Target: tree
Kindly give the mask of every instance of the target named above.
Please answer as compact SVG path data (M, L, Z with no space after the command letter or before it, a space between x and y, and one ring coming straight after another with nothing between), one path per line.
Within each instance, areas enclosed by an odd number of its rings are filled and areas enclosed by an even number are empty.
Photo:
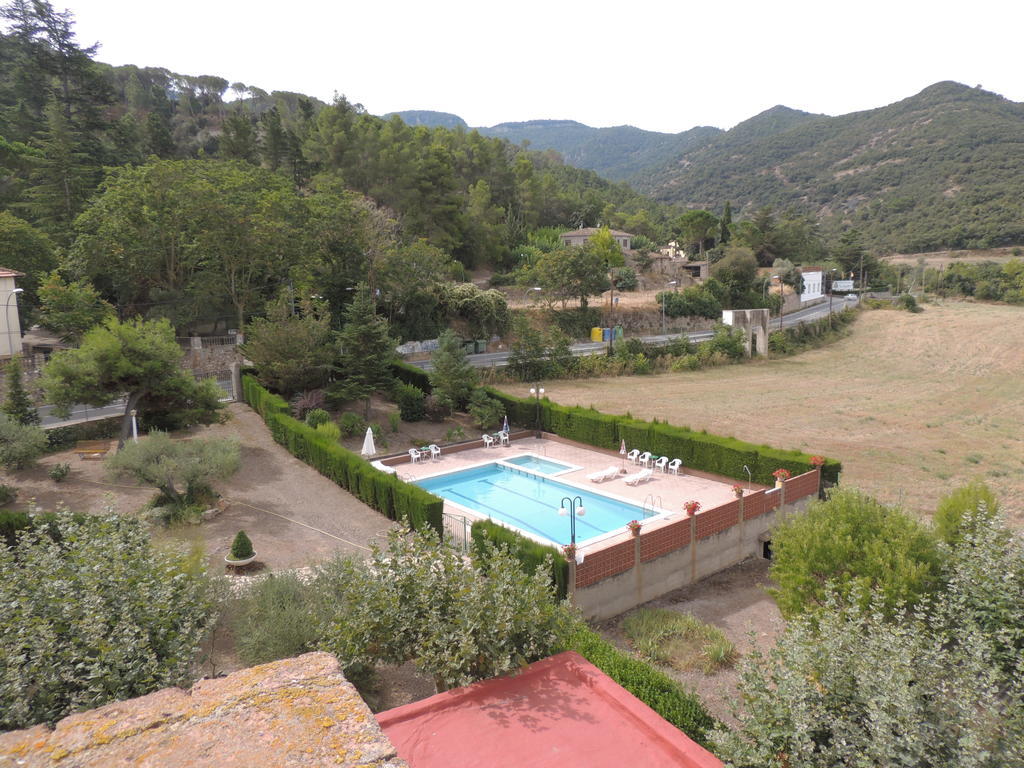
M443 405L454 410L464 410L478 382L477 371L468 361L459 340L451 330L445 330L438 339L439 345L432 355L431 359L433 366L428 376L435 395Z
M63 279L58 272L54 270L39 288L40 316L40 326L59 335L64 342L75 344L79 343L86 331L115 316L115 309L101 298L89 280L83 279L68 282Z
M23 385L23 374L20 356L15 355L6 364L5 373L7 394L1 411L19 424L31 426L40 424L41 419L31 399L26 392Z
M579 299L582 308L586 308L589 296L600 294L608 285L607 271L608 267L605 258L599 250L585 247L563 247L545 254L539 259L534 271L535 276L546 297L551 301L561 301L564 307L569 299Z
M387 321L375 313L374 304L368 286L361 284L356 290L356 295L345 311L345 323L339 335L341 353L335 370L341 378L340 386L332 387L332 395L343 400L365 399L365 418L369 420L371 397L375 391L388 389L394 378L391 367L395 357L395 342L390 335Z
M126 443L117 453L106 460L106 469L113 479L131 479L157 488L166 501L179 508L198 501L200 495L208 489L211 480L229 477L240 468L240 446L237 439L198 439L172 440L166 432L155 431L139 441Z
M51 524L22 534L14 548L0 546L0 671L0 729L24 728L40 722L52 723L73 712L145 694L188 681L201 642L213 618L213 599L203 564L206 558L192 559L173 549L152 544L147 525L136 517L117 515L109 511L102 515L76 516L60 510Z
M0 253L3 253L3 267L24 273L23 277L18 278L18 284L25 290L21 298L27 308L34 310L39 305L39 276L48 272L57 265L53 244L46 235L26 222L7 211L0 211Z
M325 566L315 584L335 611L324 623L326 630L322 646L336 655L346 671L383 663L400 664L411 660L434 678L440 690L510 672L560 649L572 627L571 613L555 601L547 565L528 574L506 550L487 548L483 555L474 551L469 558L427 532L405 537L392 532L386 549L375 548L369 559L338 559Z
M0 414L0 465L8 470L19 470L31 467L46 448L47 442L45 433L37 426L22 424L6 414Z
M244 354L257 367L257 378L266 386L288 398L299 391L322 387L327 383L337 352L335 335L331 328L331 315L323 304L314 300L303 300L298 313L292 314L286 299L271 303L267 318L255 318L246 328L246 340L242 348Z
M157 398L166 393L173 394L175 403L201 406L202 416L212 418L221 404L210 403L205 395L209 390L195 381L191 373L181 368L181 351L175 339L173 328L167 320L148 321L140 320L120 321L113 318L85 333L80 348L56 353L43 371L42 384L48 400L66 414L75 403L104 406L121 397L126 397L119 445L123 446L131 428L131 412L144 404L144 398Z
M727 200L724 207L723 214L719 223L719 229L718 240L719 244L723 245L728 243L731 236L732 216L731 201Z
M779 586L773 593L784 616L792 617L821 607L830 588L843 600L869 599L874 591L878 591L880 607L891 614L902 606L911 606L936 591L940 577L940 558L935 538L930 531L901 510L890 508L855 490L832 490L827 501L812 502L804 514L789 519L776 527L772 537L773 557L771 574Z
M700 259L704 259L705 244L707 240L713 239L719 228L720 222L713 214L705 210L689 210L677 219L676 229L683 240L689 244L697 246Z
M933 519L937 535L950 546L956 545L968 531L965 520L973 520L975 514L983 514L989 517L998 517L999 507L997 499L985 483L981 481L975 481L955 490L940 500Z
M725 255L711 266L711 276L725 287L724 305L728 308L738 308L751 305L746 301L751 291L752 285L757 273L757 261L751 249L743 246L730 245L723 248Z

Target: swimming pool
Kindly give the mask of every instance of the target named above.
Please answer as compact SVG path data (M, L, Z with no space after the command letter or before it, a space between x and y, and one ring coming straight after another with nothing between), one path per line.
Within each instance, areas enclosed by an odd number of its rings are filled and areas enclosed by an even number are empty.
M580 467L575 466L529 454L508 459L504 459L505 462L529 469L544 475L552 476L579 469Z
M570 519L559 514L562 497L582 497L585 514L576 518L576 538L577 544L623 527L631 520L649 517L639 505L596 493L501 462L418 480L415 484L453 503L547 541L561 545L570 543Z

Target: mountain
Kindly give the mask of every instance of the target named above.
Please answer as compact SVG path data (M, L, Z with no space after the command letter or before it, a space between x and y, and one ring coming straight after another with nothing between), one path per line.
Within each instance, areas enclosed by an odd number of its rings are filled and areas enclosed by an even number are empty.
M450 113L425 110L405 110L407 111L394 112L383 115L384 119L388 119L394 116L399 116L408 126L423 126L431 128L437 127L449 129L468 128L467 123L460 117Z
M683 152L659 168L634 175L629 182L662 201L715 210L731 200L734 211L749 214L760 207L790 208L816 215L824 231L832 234L851 226L860 230L867 244L880 249L911 251L1007 245L1024 242L1024 105L983 90L952 82L940 82L909 98L884 107L835 117L812 115L776 106L701 145Z
M504 123L487 128L476 128L482 135L503 138L517 144L527 141L533 150L555 150L569 163L578 167L596 171L607 178L618 181L626 180L649 168L662 166L676 156L703 145L722 131L711 127L697 127L679 134L658 133L624 125L610 128L595 128L570 120L536 120L524 122Z

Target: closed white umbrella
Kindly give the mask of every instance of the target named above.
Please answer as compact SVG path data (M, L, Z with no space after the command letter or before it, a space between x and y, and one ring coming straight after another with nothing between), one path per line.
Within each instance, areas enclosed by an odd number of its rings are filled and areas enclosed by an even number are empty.
M507 415L504 418L502 430L507 433L510 431L509 426Z
M361 455L366 456L370 456L375 455L376 451L372 429L368 427L366 433L361 451Z

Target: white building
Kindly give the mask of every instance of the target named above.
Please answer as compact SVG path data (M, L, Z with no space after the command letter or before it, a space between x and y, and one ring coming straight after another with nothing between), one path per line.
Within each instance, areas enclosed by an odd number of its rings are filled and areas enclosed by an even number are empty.
M20 354L22 347L19 312L17 304L18 295L23 290L15 286L15 278L24 277L23 273L0 267L0 300L5 306L5 322L0 330L2 337L0 341L0 358L9 358L15 354Z
M824 271L818 267L802 267L801 272L803 280L803 289L801 293L800 298L802 304L814 300L824 298L825 294Z

